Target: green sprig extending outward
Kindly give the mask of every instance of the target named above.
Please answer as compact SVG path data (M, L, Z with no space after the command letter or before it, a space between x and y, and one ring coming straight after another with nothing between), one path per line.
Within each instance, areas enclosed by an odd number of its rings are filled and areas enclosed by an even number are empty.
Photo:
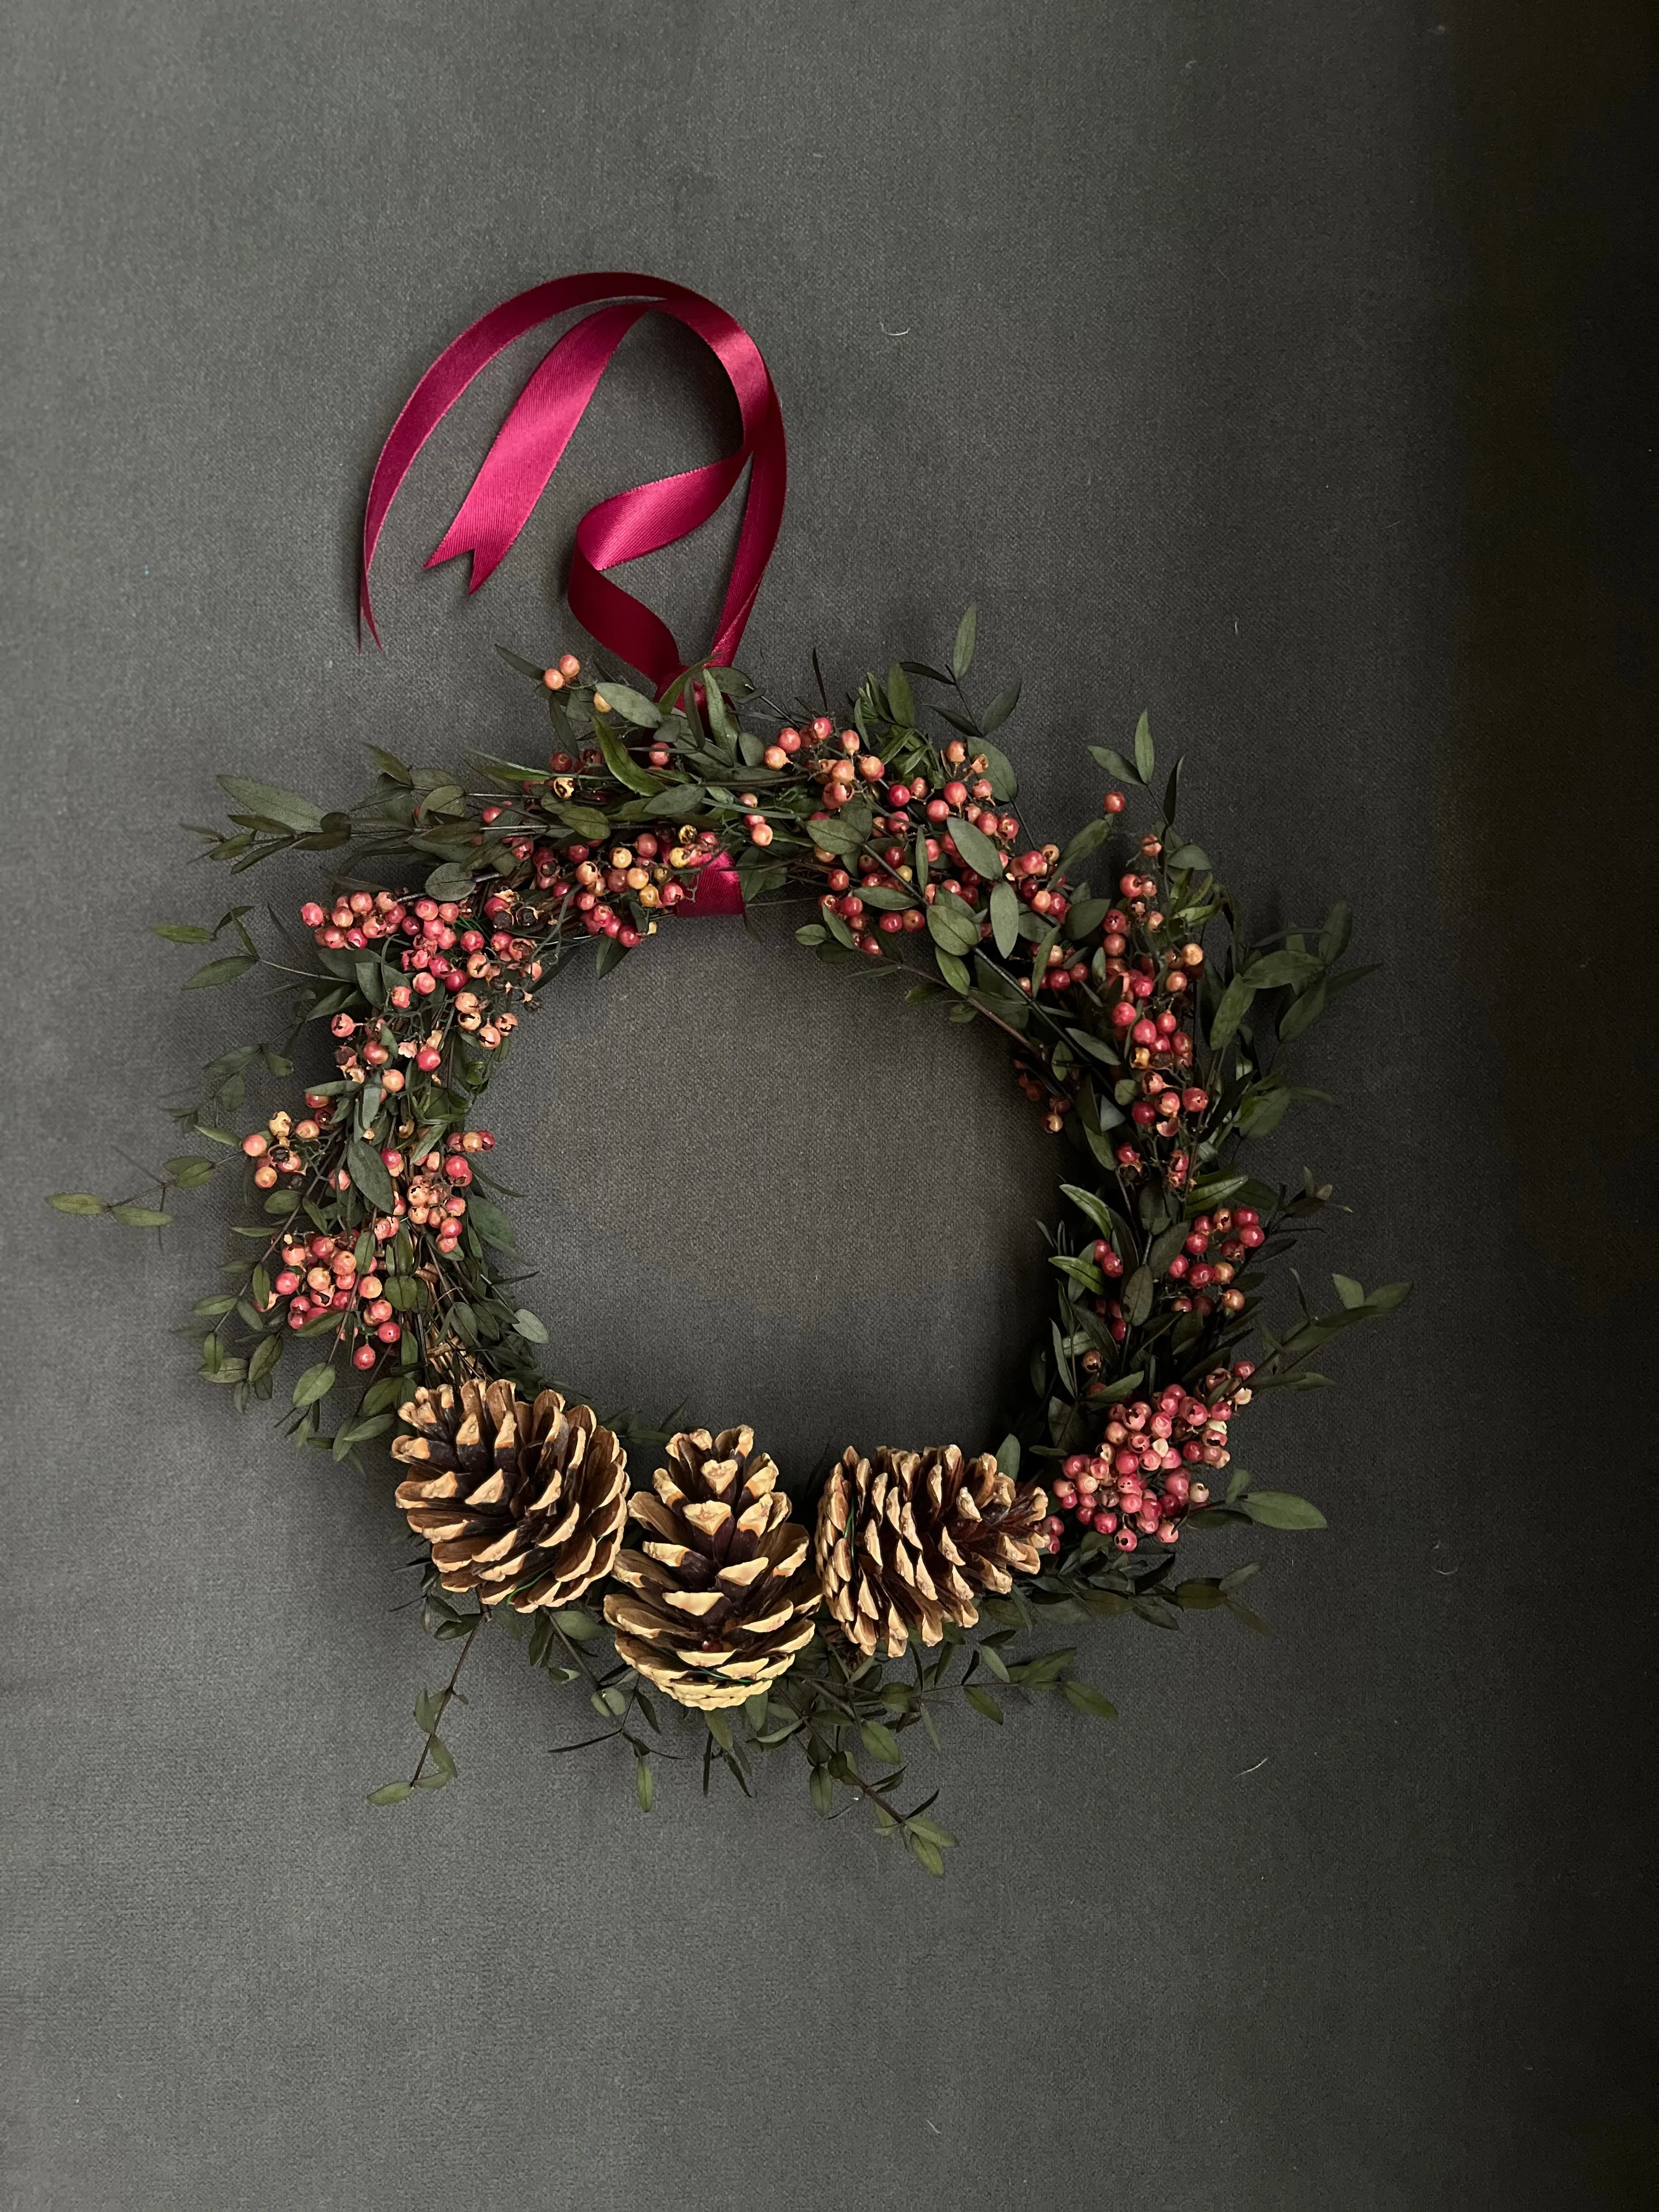
M419 1490L423 1625L461 1647L449 1682L416 1707L423 1747L413 1775L370 1793L381 1804L447 1784L456 1766L441 1729L463 1662L486 1621L501 1622L553 1681L585 1687L605 1741L628 1749L641 1808L654 1803L654 1760L678 1758L654 1691L697 1707L704 1790L719 1765L749 1795L762 1753L803 1757L817 1810L867 1798L878 1829L935 1875L954 1838L930 1817L933 1795L905 1811L909 1729L941 1746L936 1716L953 1705L1001 1726L1009 1704L1048 1692L1098 1718L1114 1709L1073 1671L1073 1649L1026 1651L1031 1635L1121 1613L1167 1628L1204 1609L1264 1626L1237 1595L1255 1565L1177 1580L1177 1547L1204 1530L1322 1528L1319 1510L1236 1467L1231 1424L1261 1390L1321 1387L1307 1362L1346 1328L1395 1310L1409 1289L1333 1277L1337 1304L1318 1310L1296 1276L1290 1322L1267 1314L1273 1265L1320 1221L1332 1193L1308 1170L1282 1184L1253 1172L1247 1156L1299 1103L1330 1102L1285 1079L1280 1058L1368 969L1349 963L1350 910L1255 939L1203 848L1178 827L1182 763L1162 780L1145 715L1127 750L1090 748L1115 785L1065 848L1031 836L998 732L1018 704L1017 684L976 713L968 696L977 632L970 607L945 668L905 660L865 678L844 710L775 705L735 669L697 667L655 702L565 657L551 668L503 655L540 692L552 729L544 765L480 756L468 773L415 767L377 747L374 788L344 810L228 775L230 830L200 829L205 857L239 872L291 850L331 854L328 892L256 940L247 905L157 934L218 951L185 980L195 990L269 975L285 1037L222 1054L174 1122L240 1165L251 1205L222 1290L198 1302L202 1372L243 1407L275 1400L290 1339L300 1364L283 1419L296 1443L360 1467L360 1448L398 1431L399 1456L428 1452L398 1414L416 1398L458 1504L445 1520L446 1478ZM908 983L908 998L1006 1040L1021 1091L1074 1159L1051 1241L1055 1305L1030 1358L1027 1390L994 1458L883 1453L823 1494L813 1568L772 1464L742 1443L619 1414L526 1417L546 1328L515 1296L512 1228L476 1109L526 1012L586 946L607 973L688 908L704 908L734 870L745 908L810 896L817 911L795 933L824 965ZM580 1449L571 1434L666 1449L667 1467L629 1503L646 1548L582 1583ZM214 1176L212 1152L170 1158L134 1197L56 1194L58 1210L162 1230L173 1197ZM298 1103L238 1135L251 1078L289 1079L299 1055L314 1070ZM519 1429L486 1435L509 1400Z

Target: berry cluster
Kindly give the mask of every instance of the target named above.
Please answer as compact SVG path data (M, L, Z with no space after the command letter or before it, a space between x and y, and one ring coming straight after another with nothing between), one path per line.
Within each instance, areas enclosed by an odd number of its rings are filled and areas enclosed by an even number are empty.
M272 1280L270 1304L286 1304L286 1326L296 1331L331 1314L339 1316L335 1333L341 1342L351 1344L353 1365L367 1371L401 1340L402 1328L385 1293L385 1281L374 1270L374 1253L365 1253L361 1273L358 1251L364 1239L336 1237L320 1231L306 1239L296 1238L282 1246L282 1270ZM376 1224L374 1237L378 1239L382 1228L395 1235L391 1224Z
M302 907L300 915L319 945L331 950L368 950L381 940L413 939L411 944L388 943L387 950L407 981L392 983L386 995L392 1016L421 1011L422 1001L452 1004L455 1023L486 1049L496 1049L517 1022L507 1008L515 989L523 996L544 975L536 939L507 925L542 931L542 915L501 891L489 895L477 915L473 897L459 902L419 897L405 902L388 892L360 890L339 897L331 913L313 901ZM389 1065L394 1054L417 1059L423 1047L369 1034L383 1025L341 1015L331 1025L337 1039L346 1040L361 1030L367 1039L362 1057L368 1066L388 1071L380 1077L383 1089L394 1092L403 1088L404 1073ZM439 1064L435 1059L419 1063L429 1070ZM494 926L487 938L479 921Z
M1168 1264L1163 1280L1172 1311L1181 1314L1195 1313L1206 1320L1219 1308L1231 1317L1243 1314L1249 1299L1235 1280L1249 1254L1261 1248L1267 1237L1256 1208L1221 1206L1191 1220L1182 1249ZM1109 1281L1122 1277L1126 1263L1109 1240L1097 1238L1091 1252L1096 1265ZM1107 1322L1114 1340L1121 1345L1127 1336L1127 1326L1121 1300L1108 1297L1096 1300L1095 1310Z
M442 1146L410 1158L392 1145L381 1149L380 1158L393 1182L395 1194L391 1228L386 1229L385 1217L375 1223L375 1236L396 1234L396 1224L405 1222L432 1235L441 1257L453 1253L461 1240L468 1204L464 1193L474 1179L471 1156L493 1149L495 1140L489 1130L468 1130L446 1138ZM407 1124L398 1133L407 1142L416 1133Z
M281 1271L273 1277L264 1310L285 1304L285 1323L296 1331L332 1312L342 1316L337 1332L342 1341L356 1341L353 1364L368 1370L403 1334L374 1265L375 1249L391 1243L404 1226L429 1235L439 1257L447 1259L457 1250L465 1229L466 1188L473 1182L473 1158L495 1147L491 1131L473 1129L452 1133L437 1147L410 1158L393 1143L380 1147L380 1158L394 1186L392 1213L377 1216L362 1233L319 1231L307 1238L283 1231ZM346 1166L327 1167L338 1155L334 1097L325 1092L307 1092L307 1117L296 1124L283 1110L270 1115L265 1129L244 1138L241 1150L254 1164L252 1181L263 1191L278 1188L283 1179L318 1178L320 1198L345 1194L354 1182ZM416 1124L406 1121L396 1133L404 1144L417 1136Z
M1100 1454L1068 1455L1052 1489L1059 1510L1045 1523L1051 1552L1058 1552L1071 1516L1077 1530L1111 1536L1120 1552L1133 1553L1144 1537L1170 1547L1178 1541L1185 1516L1207 1504L1212 1492L1199 1472L1218 1472L1229 1465L1228 1425L1233 1412L1249 1402L1252 1362L1215 1369L1205 1377L1201 1397L1172 1383L1154 1401L1137 1401L1118 1408L1105 1426Z

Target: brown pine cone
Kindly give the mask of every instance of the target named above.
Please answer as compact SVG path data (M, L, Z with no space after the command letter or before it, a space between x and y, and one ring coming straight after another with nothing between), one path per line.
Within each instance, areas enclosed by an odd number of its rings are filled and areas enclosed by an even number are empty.
M881 1447L868 1459L849 1448L831 1474L821 1501L816 1538L816 1556L823 1598L848 1639L867 1657L884 1640L888 1656L902 1656L913 1630L926 1645L939 1643L946 1620L965 1629L978 1621L976 1593L1006 1594L1015 1573L1034 1573L1042 1555L1039 1533L1048 1506L1042 1489L1002 1474L990 1455L968 1461L955 1445L916 1453Z
M413 1531L428 1540L444 1588L456 1592L476 1589L486 1607L508 1598L520 1613L572 1603L612 1568L626 1518L628 1485L625 1449L586 1405L568 1407L557 1392L544 1391L531 1404L506 1380L420 1389L398 1411L415 1434L400 1434L391 1445L393 1457L411 1470L395 1493Z
M653 1492L635 1492L628 1511L648 1532L642 1549L620 1552L611 1572L629 1589L607 1595L605 1607L620 1656L676 1701L698 1709L736 1705L784 1673L810 1638L820 1593L808 1559L809 1533L790 1519L791 1504L769 1455L753 1451L753 1431L744 1426L714 1437L702 1430L676 1435L667 1447L668 1465L654 1471Z

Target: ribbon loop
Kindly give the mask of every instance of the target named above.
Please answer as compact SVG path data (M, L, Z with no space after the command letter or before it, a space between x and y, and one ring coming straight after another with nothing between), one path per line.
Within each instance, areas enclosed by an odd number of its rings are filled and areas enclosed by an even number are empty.
M514 543L559 462L620 341L644 313L671 314L705 341L721 364L738 404L743 434L738 450L717 463L615 494L586 512L577 528L568 595L571 611L602 646L645 674L660 695L688 665L666 623L609 579L605 572L686 537L714 514L749 466L750 479L732 568L708 660L723 666L732 662L780 530L787 479L781 410L762 354L746 331L710 300L678 285L638 275L592 273L536 286L492 310L457 338L423 375L399 415L377 461L364 515L360 618L379 644L369 591L370 568L387 512L420 451L454 403L501 350L537 325L577 307L596 307L560 337L532 373L507 416L455 518L426 566L472 554L469 591L478 590Z

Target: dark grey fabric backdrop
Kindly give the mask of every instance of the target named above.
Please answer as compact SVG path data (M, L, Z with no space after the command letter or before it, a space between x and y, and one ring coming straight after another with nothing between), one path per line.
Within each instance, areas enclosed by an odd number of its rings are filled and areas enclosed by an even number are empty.
M21 0L3 36L7 435L4 2203L52 2209L395 2207L1132 2207L1133 2212L1654 2203L1655 2039L1647 1808L1655 1522L1647 1492L1644 1290L1652 1213L1652 988L1632 969L1655 665L1651 434L1636 322L1652 301L1652 31L1635 8L1592 9L1559 52L1559 13L1518 3L1464 19L1356 0L822 7ZM179 817L201 817L216 769L345 794L362 744L513 749L527 708L489 650L578 643L556 602L574 518L599 492L714 453L729 428L710 378L649 325L631 340L526 541L480 599L419 568L504 402L505 377L469 403L423 462L386 543L383 659L355 649L353 538L368 463L418 370L465 322L508 292L584 266L657 270L708 291L763 342L792 439L793 495L744 657L793 685L815 642L839 680L871 657L941 651L957 610L979 598L988 680L1023 673L1012 734L1036 816L1059 830L1093 806L1088 737L1119 741L1146 708L1190 763L1192 823L1265 912L1352 896L1362 951L1389 963L1310 1043L1308 1079L1342 1095L1277 1147L1316 1161L1353 1206L1328 1255L1368 1281L1409 1274L1417 1303L1341 1352L1340 1390L1250 1415L1249 1462L1316 1497L1329 1534L1266 1547L1263 1640L1201 1619L1181 1637L1103 1631L1086 1656L1124 1717L954 1726L944 1808L963 1848L935 1886L872 1841L860 1815L828 1828L769 1773L759 1808L703 1802L678 1771L638 1815L617 1762L555 1763L583 1710L538 1695L509 1649L482 1654L450 1792L391 1814L364 1805L408 1758L415 1692L439 1659L393 1609L400 1590L385 1485L301 1461L193 1379L166 1334L220 1256L216 1201L165 1249L47 1213L44 1193L167 1150L156 1109L248 1015L179 997L185 957L134 933L215 908ZM995 1435L1059 1166L985 1043L729 924L677 933L605 985L562 985L493 1112L562 1365L603 1399L752 1419L787 1468L853 1437ZM718 547L657 562L648 582L690 634L704 623Z

